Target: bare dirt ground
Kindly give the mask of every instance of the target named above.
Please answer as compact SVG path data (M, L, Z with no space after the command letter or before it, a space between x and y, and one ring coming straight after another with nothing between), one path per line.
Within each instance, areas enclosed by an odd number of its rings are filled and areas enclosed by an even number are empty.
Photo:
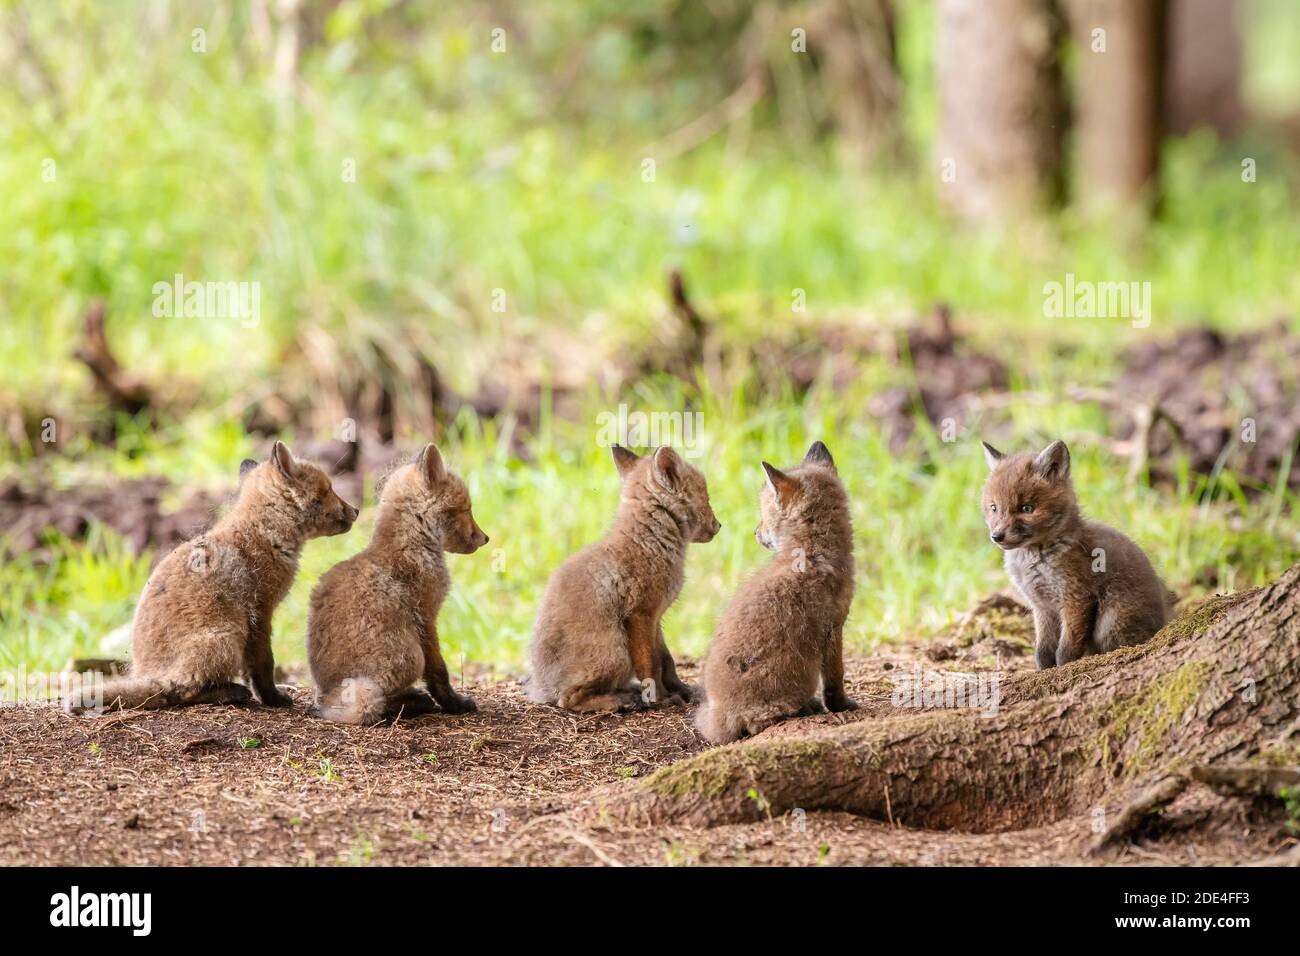
M481 709L467 716L432 715L363 729L332 725L307 716L308 690L297 687L293 712L254 707L204 706L168 712L135 712L74 719L51 707L25 706L0 710L0 864L408 865L768 865L1221 864L1266 859L1295 846L1272 822L1256 820L1246 804L1226 812L1219 798L1193 786L1132 842L1090 857L1094 835L1089 814L1028 830L980 835L909 829L906 820L872 820L834 812L796 813L757 823L702 829L671 827L640 829L601 819L600 798L706 746L691 728L691 708L676 707L628 715L577 716L528 702L516 680L467 682ZM870 720L896 711L890 697L900 669L1001 670L1009 681L1032 666L1020 636L993 635L973 616L939 638L849 661L848 684L861 709L849 715L825 715L770 728L771 735L843 720Z

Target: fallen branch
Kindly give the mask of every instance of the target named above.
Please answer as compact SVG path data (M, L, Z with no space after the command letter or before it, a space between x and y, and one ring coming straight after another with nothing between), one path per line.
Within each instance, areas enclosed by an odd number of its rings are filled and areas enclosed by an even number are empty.
M1111 824L1097 836L1088 852L1092 856L1098 855L1138 830L1148 817L1174 800L1185 790L1189 780L1183 777L1170 777L1144 790L1124 807Z
M83 327L84 343L74 351L74 357L87 366L91 372L97 389L103 394L112 408L130 415L135 415L149 407L153 401L152 391L146 384L126 370L118 361L109 347L105 331L105 307L102 300L95 300L86 310Z
M703 361L703 349L707 328L705 321L691 302L686 291L680 270L673 270L669 275L670 295L674 310L686 325L688 337L682 348L682 360L690 367Z
M1232 796L1275 797L1282 788L1300 786L1300 768L1247 766L1243 765L1222 765L1218 766L1200 765L1191 768L1189 777L1210 787L1220 794Z

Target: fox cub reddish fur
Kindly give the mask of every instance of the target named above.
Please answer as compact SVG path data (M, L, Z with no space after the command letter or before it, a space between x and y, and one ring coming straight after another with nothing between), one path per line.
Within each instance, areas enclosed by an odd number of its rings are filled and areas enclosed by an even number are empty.
M477 709L474 701L453 691L440 649L436 620L451 583L443 552L471 554L489 542L473 517L470 497L462 480L446 468L439 450L430 443L414 461L393 472L382 488L373 536L366 549L328 570L311 594L307 643L311 673L317 687L317 716L342 723L368 724L399 713L410 715L432 712L465 713ZM412 686L423 677L428 693Z
M532 700L578 711L634 710L648 703L679 704L690 698L691 688L679 679L660 622L682 588L687 544L710 542L721 528L711 508L704 476L667 446L644 458L616 445L612 454L622 481L622 495L613 525L605 537L569 558L550 578L535 624L529 652L532 672L528 690Z
M249 680L263 705L288 706L292 701L275 686L271 636L272 615L292 583L305 540L349 531L359 512L335 494L328 477L316 466L296 459L284 444L277 441L268 462L243 461L238 498L231 512L208 531L170 551L152 572L136 609L132 626L132 661L129 677L108 681L102 692L105 706L154 708L203 703L242 703L251 699L249 689L236 681ZM69 712L79 713L93 706L84 694L65 703Z
M753 734L784 718L857 708L843 687L842 633L854 592L852 533L848 499L827 446L816 441L798 467L782 471L762 462L767 481L760 494L760 523L755 533L760 544L777 553L769 564L741 586L721 618L704 665L704 702L695 718L698 729L711 743L723 743ZM816 699L820 684L823 699Z
M984 515L992 540L1005 552L1005 567L1014 584L1031 605L1036 630L1036 659L1040 669L1065 664L1083 657L1146 641L1162 627L1168 616L1170 597L1140 547L1120 532L1080 515L1070 474L1070 455L1065 443L1057 439L1041 452L1005 455L987 443L982 444L991 473L983 491Z

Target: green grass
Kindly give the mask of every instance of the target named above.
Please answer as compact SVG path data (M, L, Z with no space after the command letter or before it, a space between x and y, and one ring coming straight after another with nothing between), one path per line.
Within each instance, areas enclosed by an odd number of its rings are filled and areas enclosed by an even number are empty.
M939 212L937 170L922 140L914 165L864 176L836 165L829 146L792 145L779 131L760 126L748 151L737 155L718 142L658 163L653 183L641 179L649 144L668 131L646 118L603 127L556 120L535 102L500 96L499 86L524 85L530 50L496 58L461 27L444 24L436 43L413 58L374 58L362 69L351 38L303 63L311 95L290 110L273 94L237 23L217 24L191 10L162 25L155 57L114 58L86 69L86 34L108 49L132 46L141 24L91 4L35 5L28 17L73 109L59 121L15 88L0 91L0 203L13 227L0 231L0 302L13 320L0 324L0 350L9 358L0 401L59 416L86 399L84 374L67 354L90 296L107 298L113 342L127 365L215 408L273 373L304 327L352 336L368 325L432 329L439 366L461 386L497 361L493 344L555 328L591 330L612 349L650 336L659 320L666 266L681 264L700 299L736 334L788 317L792 289L804 289L812 316L857 309L876 316L950 300L995 339L1047 330L1103 357L1137 335L1119 323L1052 323L1042 317L1042 285L1069 272L1097 281L1150 280L1156 317L1149 335L1203 318L1225 327L1262 322L1300 298L1300 222L1294 215L1297 165L1285 152L1259 144L1225 147L1203 138L1168 144L1163 218L1143 243L1121 243L1108 225L1061 221L999 235L958 229ZM262 322L250 330L235 321L153 317L153 285L177 273L192 279L261 282ZM931 89L918 80L909 112L923 136ZM208 23L209 52L189 52L192 23ZM1242 183L1239 160L1248 153L1260 162L1258 182ZM931 67L909 38L908 67L920 77ZM494 289L505 291L506 312L491 312ZM345 160L357 161L356 182L342 178ZM53 182L41 177L46 159L56 162Z
M0 669L11 671L24 667L34 670L61 669L71 657L114 645L103 638L129 621L136 600L148 577L148 560L135 558L127 544L110 531L94 528L85 543L52 542L53 560L47 565L34 565L27 555L5 561L0 583Z
M868 652L878 644L938 628L985 593L1007 585L997 550L987 541L978 499L986 468L973 432L948 445L928 432L932 466L890 453L885 435L861 412L866 396L855 389L836 395L814 391L804 403L782 402L769 407L734 407L706 398L700 463L723 531L712 543L690 547L685 588L664 624L674 650L696 656L705 651L715 620L739 582L770 557L754 540L761 460L796 463L813 438L829 444L853 500L858 588L845 636L852 652ZM439 620L445 654L453 671L464 661L518 669L547 575L572 552L603 534L616 506L620 486L607 450L596 446L596 406L587 422L556 422L534 445L535 460L525 463L502 453L497 443L473 429L443 450L469 486L477 518L493 541L476 555L448 557L455 585ZM1208 579L1225 591L1261 584L1300 558L1300 541L1289 515L1295 496L1279 487L1276 494L1201 503L1203 483L1187 479L1173 491L1124 486L1124 463L1097 453L1085 438L1101 430L1100 412L1088 406L1021 407L1013 417L1022 448L1041 445L1061 434L1073 443L1075 478L1085 512L1123 529L1147 549L1157 568L1180 594L1200 592ZM101 645L101 636L127 623L150 558L135 559L108 534L97 534L83 545L59 545L53 566L38 569L22 558L9 564L0 593L0 665L54 668L73 655L120 651L120 645ZM308 543L296 583L274 619L277 660L302 662L309 592L324 570L364 546L372 527L373 507L367 507L352 533ZM668 390L636 407L671 410L676 397ZM237 469L237 453L228 462L229 475Z

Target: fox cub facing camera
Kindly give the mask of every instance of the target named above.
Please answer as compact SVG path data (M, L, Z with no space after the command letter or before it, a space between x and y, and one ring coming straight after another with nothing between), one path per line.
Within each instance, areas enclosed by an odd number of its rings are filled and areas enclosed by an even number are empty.
M270 624L275 610L291 586L305 540L348 532L359 513L335 494L328 477L316 466L298 459L278 440L267 463L242 462L239 495L231 512L208 531L174 549L156 566L145 587L132 622L132 659L130 676L106 682L102 699L105 706L154 708L204 703L244 703L252 696L241 680L249 681L263 705L288 706L292 701L275 686ZM79 713L94 705L83 696L66 701L68 712Z
M451 587L444 552L471 554L489 542L473 517L470 497L461 478L447 470L439 450L430 443L414 461L393 472L382 488L373 536L367 548L330 569L311 592L307 644L311 673L317 688L317 716L341 723L368 724L396 714L412 715L436 711L464 713L477 709L473 700L454 692L440 648L436 624L439 610ZM422 677L428 692L413 687Z
M843 686L842 633L854 592L854 568L849 501L827 446L816 441L798 467L782 471L762 462L767 481L760 494L761 522L755 533L760 544L777 553L769 564L741 586L721 618L704 665L704 702L695 718L698 729L711 743L723 743L754 734L783 718L856 708Z
M611 449L623 486L614 524L604 538L570 557L551 575L538 613L529 650L531 673L528 689L531 700L577 711L626 711L652 704L679 704L690 698L691 688L680 680L664 637L661 620L682 589L687 545L711 541L721 528L711 509L705 477L667 446L644 458L618 445Z
M1141 548L1119 531L1081 517L1070 475L1070 455L1065 443L1057 439L1041 452L1006 455L984 442L983 447L991 472L983 491L984 516L993 542L1005 551L1005 567L1014 584L1031 605L1036 630L1036 659L1040 669L1065 664L1085 656L1145 642L1161 628L1168 617L1170 597Z

